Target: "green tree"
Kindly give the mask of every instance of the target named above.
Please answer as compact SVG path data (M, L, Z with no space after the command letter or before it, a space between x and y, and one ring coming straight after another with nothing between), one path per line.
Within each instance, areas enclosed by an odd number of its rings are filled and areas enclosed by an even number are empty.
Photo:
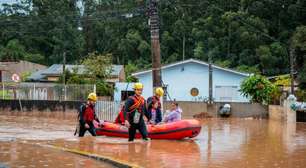
M252 75L244 80L241 85L241 91L244 97L245 96L251 98L252 102L260 103L262 104L266 104L270 103L277 89L276 88L269 80L262 76L258 75Z
M298 79L300 84L300 88L305 89L306 89L306 43L305 39L306 35L306 26L301 26L297 28L292 38L292 45L294 50L295 48L296 52L296 65L298 72Z
M192 58L207 61L211 58L214 62L230 68L251 72L255 72L263 75L270 76L289 73L289 63L288 50L291 44L296 50L296 68L298 72L298 77L302 87L306 88L304 75L306 71L304 65L305 47L303 47L306 22L304 8L306 8L306 2L293 0L280 1L276 0L243 0L239 1L229 0L216 0L212 1L206 0L164 0L158 2L158 7L160 19L160 42L162 63L170 63L182 60L185 52L185 59ZM126 65L130 63L139 69L151 68L151 43L147 12L147 1L141 0L102 0L98 1L92 0L67 0L63 1L43 0L23 0L10 5L4 3L0 9L0 51L2 59L23 59L48 65L55 63L61 63L65 50L68 63L77 63L90 53L95 52L102 55L112 53L112 63Z
M89 82L97 85L97 94L100 95L107 96L112 94L113 88L110 84L105 81L110 77L111 71L112 73L111 65L112 59L111 61L112 55L110 54L102 55L95 53L90 53L86 58L82 60L82 64L85 65L86 73L86 77L88 77Z
M6 46L7 47L0 47L0 60L3 61L17 61L24 58L27 54L23 45L17 40L10 40Z
M128 63L125 67L125 71L126 81L129 82L136 82L137 80L136 78L131 75L133 73L137 71L138 70L137 66L131 63Z

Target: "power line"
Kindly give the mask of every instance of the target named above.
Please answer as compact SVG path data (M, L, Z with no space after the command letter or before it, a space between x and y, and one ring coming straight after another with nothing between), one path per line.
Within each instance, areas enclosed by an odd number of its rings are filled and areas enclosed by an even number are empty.
M119 18L117 19L121 18L128 19L126 18L136 17L144 13L144 10L140 8L136 8L139 10L127 11L125 12L127 13L120 12L122 13L114 12L108 12L107 15L100 14L102 13L93 14L89 16L68 15L58 15L40 16L34 16L36 20L29 20L32 19L31 16L27 16L23 18L25 19L30 19L28 20L21 20L22 18L17 18L19 19L13 18L4 18L7 20L1 20L0 18L0 24L4 22L16 23L21 22L26 22L24 23L31 22L29 23L41 22L48 19L53 18L61 19L73 21L79 21L85 19L94 21L96 20L107 19L112 18L110 19ZM66 18L69 17L72 16L76 18L68 18L70 19ZM37 20L37 19L41 19L42 20Z

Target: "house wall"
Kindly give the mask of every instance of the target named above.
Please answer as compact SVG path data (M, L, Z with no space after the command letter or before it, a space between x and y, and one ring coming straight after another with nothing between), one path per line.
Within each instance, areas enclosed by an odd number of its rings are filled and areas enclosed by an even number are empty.
M187 63L168 68L162 70L162 77L164 84L168 85L167 89L169 94L171 98L180 101L203 101L203 98L208 98L209 94L209 77L208 66L195 63ZM222 70L213 68L213 96L216 98L215 101L220 101L216 96L216 86L237 86L237 90L241 89L240 88L240 84L245 77L245 76L240 75ZM147 73L136 76L144 85L144 89L143 94L145 98L149 97L153 94L152 83L152 73ZM236 98L233 102L246 102L249 100L244 97L239 93ZM191 96L190 91L193 88L197 88L199 91L199 95L196 97Z
M121 92L124 91L133 91L133 89L134 83L118 83L120 82L116 83L115 84L114 97L114 101L121 101Z
M46 69L47 67L43 65L38 64L26 61L22 61L18 62L0 62L0 69L2 72L2 81L5 82L12 82L11 77L14 73L19 75L20 77L23 73L28 72L34 72L39 70Z
M56 77L51 76L47 77L47 80L53 82L57 82L59 79L59 77Z

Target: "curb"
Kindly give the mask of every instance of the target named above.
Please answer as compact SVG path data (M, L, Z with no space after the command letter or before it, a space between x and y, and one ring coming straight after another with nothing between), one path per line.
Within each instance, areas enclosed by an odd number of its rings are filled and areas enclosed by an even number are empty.
M60 147L61 146L46 145L36 144L42 147L45 147L53 149L60 150L62 151L71 153L76 154L90 158L107 163L108 163L119 168L140 168L140 166L135 165L121 160L110 157L104 156L99 155L83 151L75 149L71 149Z

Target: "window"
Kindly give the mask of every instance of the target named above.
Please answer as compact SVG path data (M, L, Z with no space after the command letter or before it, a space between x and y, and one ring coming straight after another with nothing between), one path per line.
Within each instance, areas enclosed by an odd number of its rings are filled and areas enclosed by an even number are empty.
M121 101L125 101L128 97L134 95L135 94L134 91L121 91Z
M238 86L215 86L215 99L218 101L236 101L238 98L239 93L238 88Z
M197 88L193 88L190 90L190 94L194 97L198 96L199 94L199 90Z

